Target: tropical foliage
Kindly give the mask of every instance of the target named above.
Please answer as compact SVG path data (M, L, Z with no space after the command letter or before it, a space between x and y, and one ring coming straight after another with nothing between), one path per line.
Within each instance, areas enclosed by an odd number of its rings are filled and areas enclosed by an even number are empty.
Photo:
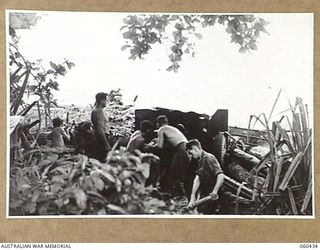
M261 33L268 33L265 26L269 23L261 18L256 17L253 15L209 15L177 14L171 15L142 14L138 15L130 15L123 19L124 25L119 29L123 31L123 37L126 41L126 44L122 46L122 50L130 49L130 55L129 59L135 60L136 58L143 59L149 52L156 43L160 44L165 41L169 41L171 53L168 56L171 65L166 70L177 72L184 55L189 54L195 57L195 38L200 39L204 38L201 32L203 28L213 27L216 24L226 26L226 32L230 34L231 42L240 45L239 52L244 53L258 48L257 43Z

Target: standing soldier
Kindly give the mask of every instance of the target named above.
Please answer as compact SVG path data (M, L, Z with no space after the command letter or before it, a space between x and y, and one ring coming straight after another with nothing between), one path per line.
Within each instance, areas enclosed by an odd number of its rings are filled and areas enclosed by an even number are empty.
M107 154L107 153L111 148L108 141L108 137L110 134L110 126L108 118L105 115L103 110L106 106L107 98L107 94L101 92L96 94L95 98L96 100L94 108L92 111L91 115L91 119L92 121L97 143L96 144L96 156L95 158L102 162L105 162Z

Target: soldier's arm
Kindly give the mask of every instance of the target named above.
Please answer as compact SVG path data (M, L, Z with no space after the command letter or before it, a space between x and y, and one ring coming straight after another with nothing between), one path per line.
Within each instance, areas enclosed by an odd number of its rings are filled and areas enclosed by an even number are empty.
M161 127L158 131L158 140L156 146L159 148L163 148L164 140L164 129L161 129Z
M200 180L198 175L196 175L196 177L194 179L192 188L192 192L190 198L190 200L188 206L189 207L191 208L194 207L194 203L196 198L196 193L197 193L200 186Z
M217 178L216 183L213 189L212 193L213 195L217 195L218 193L218 192L223 184L224 180L224 174L220 172L216 177Z
M60 131L60 132L63 137L64 138L68 140L70 140L70 137L62 127Z

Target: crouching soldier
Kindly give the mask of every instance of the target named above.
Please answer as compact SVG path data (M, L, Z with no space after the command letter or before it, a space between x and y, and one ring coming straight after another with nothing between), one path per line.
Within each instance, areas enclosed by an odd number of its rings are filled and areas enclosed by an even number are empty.
M193 182L192 191L189 202L188 207L193 209L195 201L206 196L211 195L213 199L204 204L198 208L198 212L205 214L213 214L218 207L218 202L214 199L218 199L219 197L218 193L224 181L224 175L218 162L215 156L203 150L199 141L195 139L189 141L186 145L186 149L189 156L194 160L194 164L196 164L196 174Z

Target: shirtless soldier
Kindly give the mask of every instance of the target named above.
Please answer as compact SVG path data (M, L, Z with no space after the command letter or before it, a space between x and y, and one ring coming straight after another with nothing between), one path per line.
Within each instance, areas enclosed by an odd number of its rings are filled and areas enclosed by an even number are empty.
M186 195L184 187L184 179L186 171L189 165L189 159L186 150L186 144L187 140L183 133L176 128L172 126L168 125L168 120L165 114L157 117L157 127L159 128L158 133L158 140L155 146L161 149L163 149L165 143L173 149L173 157L170 166L168 175L170 188L173 194L177 196L184 196Z
M96 137L96 156L95 158L102 162L105 162L107 153L111 148L108 141L107 137L110 133L110 127L109 122L107 118L104 113L103 109L106 107L107 95L108 94L104 93L101 92L96 94L95 98L96 100L94 108L91 114L91 118Z
M54 127L52 131L48 136L48 138L52 140L53 144L54 147L61 148L65 148L65 146L64 139L69 140L70 140L70 136L62 127L63 121L61 118L57 117L58 118L54 118L52 122Z

